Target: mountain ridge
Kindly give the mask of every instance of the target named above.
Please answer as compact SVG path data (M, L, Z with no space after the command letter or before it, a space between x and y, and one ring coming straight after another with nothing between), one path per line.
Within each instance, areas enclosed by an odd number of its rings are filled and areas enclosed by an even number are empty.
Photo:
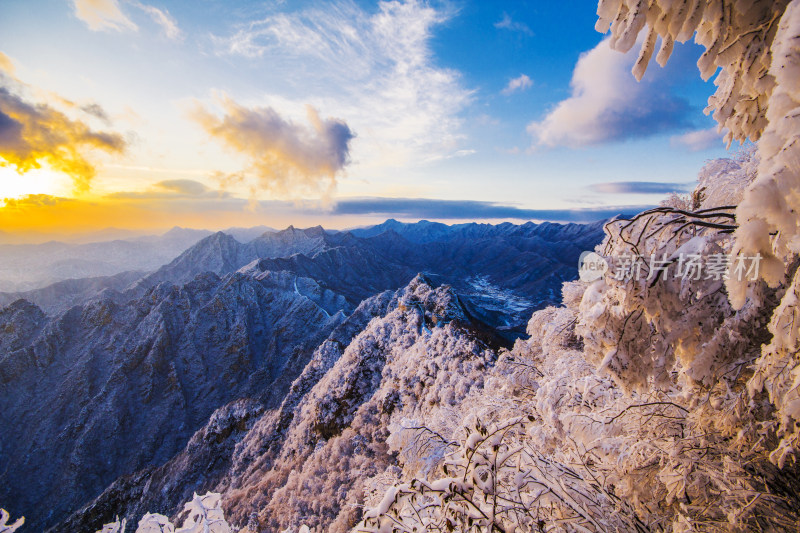
M235 502L226 512L234 521L243 522L264 503L258 518L272 529L292 526L305 511L280 496L293 489L303 471L313 471L323 456L342 454L343 447L364 460L322 475L323 489L311 499L319 504L317 525L337 527L336 522L351 522L347 493L342 487L353 487L364 475L377 473L390 464L391 458L380 437L386 434L390 416L406 409L409 413L425 404L426 393L416 385L420 378L453 381L445 389L481 387L480 381L471 382L478 370L493 362L493 351L482 344L451 289L446 286L433 287L429 278L419 274L404 288L392 293L382 293L363 303L348 325L342 324L317 349L277 410L255 413L233 403L218 410L206 426L195 434L186 448L168 463L154 470L141 471L121 479L52 531L92 528L110 519L110 512L124 513L132 521L149 509L162 509L172 514L192 490L218 490L226 494L226 501ZM443 372L434 377L430 364L443 366ZM406 353L413 352L418 363L410 365ZM223 419L222 432L213 429Z

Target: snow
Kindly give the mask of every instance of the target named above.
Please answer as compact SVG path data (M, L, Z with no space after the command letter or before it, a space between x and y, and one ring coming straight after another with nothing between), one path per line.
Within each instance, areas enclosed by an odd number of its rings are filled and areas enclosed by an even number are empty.
M533 303L529 300L515 293L513 290L499 287L491 282L487 276L476 276L465 279L474 292L466 293L476 298L481 302L481 306L487 309L507 314L513 314L533 308Z
M376 517L387 513L389 509L395 502L399 490L397 486L391 486L386 492L381 502L373 509L369 510L366 514L367 517Z
M159 514L147 513L139 521L136 533L174 533L175 530L173 525L166 516Z
M225 520L221 505L221 494L209 492L202 496L194 494L192 500L184 505L184 513L188 513L181 527L176 529L166 516L159 514L147 513L140 520L135 533L232 533L232 528ZM125 533L126 525L126 520L118 521L104 525L101 531L96 533Z

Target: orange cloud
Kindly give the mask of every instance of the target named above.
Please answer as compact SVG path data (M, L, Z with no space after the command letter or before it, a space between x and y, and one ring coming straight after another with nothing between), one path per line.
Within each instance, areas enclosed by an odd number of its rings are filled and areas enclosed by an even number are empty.
M42 167L43 162L55 170L70 175L79 191L87 191L96 169L86 158L85 153L88 148L113 153L122 153L127 145L120 134L92 130L88 125L79 120L72 120L60 111L45 103L30 103L19 94L25 86L11 75L13 66L6 56L0 57L0 166L13 167L21 174ZM103 110L94 104L87 112L96 116Z
M334 118L321 119L314 107L307 107L309 126L300 125L284 119L273 108L246 108L224 95L220 101L224 114L221 118L198 103L190 116L204 128L207 133L227 147L247 157L250 165L247 171L255 175L263 188L283 194L293 194L305 192L329 194L335 186L336 174L343 170L349 160L349 144L355 136L345 122ZM217 172L216 179L222 183L226 180Z
M13 63L9 57L5 53L0 52L0 72L5 72L10 75L14 75L14 67Z

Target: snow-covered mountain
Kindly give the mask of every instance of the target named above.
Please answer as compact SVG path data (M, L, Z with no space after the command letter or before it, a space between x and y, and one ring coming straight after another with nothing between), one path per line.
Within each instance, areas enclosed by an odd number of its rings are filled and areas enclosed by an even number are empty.
M268 528L275 531L302 522L331 531L346 531L353 520L363 481L380 473L396 461L385 442L391 424L413 419L434 405L455 405L462 397L483 386L482 372L494 363L495 353L458 303L458 296L448 287L434 288L431 281L419 275L405 288L393 293L386 291L367 300L318 347L278 408L264 410L243 399L229 404L215 412L208 423L194 435L185 449L162 467L146 469L118 480L95 500L52 530L91 530L123 513L132 521L151 508L172 514L194 491L221 490L226 501L233 502L227 513L243 524L254 511Z
M31 528L78 532L110 520L112 512L137 517L147 509L172 513L193 491L214 485L232 495L245 491L296 490L296 476L279 465L296 455L302 462L322 454L341 454L352 438L366 455L351 466L354 478L336 478L336 487L352 485L390 460L378 437L390 421L378 413L398 401L411 417L420 400L439 401L422 393L428 379L453 379L453 398L481 384L472 369L491 363L493 350L518 336L532 310L558 301L561 282L575 277L579 251L595 246L602 234L601 225L411 225L395 224L372 233L330 232L317 228L268 231L244 243L222 232L209 235L158 270L123 289L126 279L75 281L24 294L48 310L19 299L0 310L0 422L20 430L0 433L0 468L7 482L0 486L0 503L25 515ZM324 494L327 505L318 523L352 522L340 513L348 508L347 488ZM242 499L235 516L242 517L267 501ZM424 359L436 360L447 349L439 365L451 369L440 378ZM275 508L264 517L269 524L280 522ZM309 514L300 502L291 516ZM404 400L406 387L414 388L413 398ZM256 480L269 477L269 490Z
M171 261L143 279L138 285L139 288L148 288L164 281L175 283L189 281L200 272L213 272L217 274L230 273L259 258L270 258L287 257L298 253L309 254L333 245L329 237L321 227L311 228L303 230L289 226L286 230L275 232L268 231L244 244L226 232L217 232L203 239Z
M266 233L247 243L242 243L221 232L205 238L171 262L138 282L135 290L142 291L161 282L182 283L190 280L200 272L211 271L221 275L243 268L270 271L284 270L312 279L346 297L352 309L361 301L380 291L396 289L404 285L418 272L425 272L455 287L469 310L491 325L506 328L510 333L521 333L532 311L558 302L562 282L574 278L577 261L581 252L594 246L602 236L602 224L581 225L573 224L465 224L449 226L425 221L413 224L405 224L390 220L372 228L342 232L327 232L320 227L299 230L291 226L283 231Z
M42 288L19 292L0 292L0 307L6 306L20 299L36 304L48 315L56 315L64 312L74 306L82 304L94 298L105 290L110 293L123 291L147 274L142 271L129 271L110 276L94 277L62 280Z
M288 290L268 277L260 279L237 273L221 278L208 272L181 286L162 284L124 305L102 298L49 319L34 305L20 300L0 311L3 332L0 336L0 410L4 424L14 425L15 431L0 434L4 481L0 487L0 500L10 507L24 509L33 528L39 528L73 510L123 474L167 461L185 445L191 435L206 423L213 410L234 399L252 397L265 407L279 404L293 377L301 371L313 351L344 318L344 314L327 312L310 297ZM36 513L36 509L47 509L49 514Z

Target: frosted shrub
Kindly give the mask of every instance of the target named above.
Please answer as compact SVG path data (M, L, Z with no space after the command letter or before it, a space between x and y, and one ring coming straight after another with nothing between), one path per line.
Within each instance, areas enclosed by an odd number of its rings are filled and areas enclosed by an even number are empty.
M691 218L679 212L655 210L627 220L620 220L607 224L609 234L601 250L612 266L605 276L588 287L581 301L577 332L584 339L586 356L602 370L608 370L626 390L646 390L653 379L658 386L666 386L673 380L676 358L680 360L679 370L689 379L710 385L733 364L738 363L738 355L744 351L739 344L748 342L738 331L749 326L750 317L747 312L735 313L728 304L723 279L695 279L691 271L680 276L680 257L723 257L730 247L730 236L711 228L693 226ZM718 210L713 217L701 219L724 226L731 214Z
M504 354L488 381L484 394L464 399L464 413L491 413L492 423L464 414L461 418L474 421L427 475L413 475L414 466L403 465L404 477L380 498L371 498L364 519L354 531L528 531L542 529L564 531L635 531L660 530L745 531L762 529L795 529L800 523L797 513L798 478L792 470L781 474L768 460L769 449L777 442L769 423L771 410L764 400L752 403L745 388L746 372L744 368L710 386L677 380L670 385L642 387L627 393L612 379L589 362L574 340L574 310L550 308L535 313L529 325L530 341L519 341L511 352ZM416 420L416 427L423 426L426 420Z
M702 192L700 202L692 205L691 210L714 208L722 206L737 206L741 201L746 190L755 179L760 158L755 145L747 144L731 157L707 161L698 174L698 183L696 191Z
M221 498L220 494L210 492L203 496L199 496L195 493L192 501L185 504L184 511L189 513L180 529L176 530L176 533L231 533L231 528L225 520L223 511L221 507Z
M630 505L623 501L601 480L606 474L587 466L597 462L595 455L605 453L578 446L572 438L580 435L580 428L591 430L585 415L591 408L621 397L611 380L599 376L575 348L572 328L574 314L568 310L550 308L534 314L529 325L532 341L518 342L513 351L504 355L484 394L464 399L465 412L480 413L461 417L472 422L430 475L395 485L367 513L355 531L529 531L556 524L567 530L634 530L640 522ZM593 439L609 436L595 430ZM581 411L582 417L570 415L573 409ZM528 412L523 416L514 416L521 411Z
M643 506L636 510L643 514L648 502L664 500L672 507L666 514L677 524L708 527L716 520L726 520L727 527L747 529L759 523L757 517L769 516L771 525L786 519L783 509L791 508L791 493L769 495L769 488L759 479L779 476L767 460L778 446L771 407L761 395L747 393L752 364L759 358L761 345L768 337L765 327L780 295L759 282L752 291L753 298L739 311L729 305L722 278L654 273L645 260L640 278L616 278L611 271L588 287L580 304L576 331L584 340L585 356L599 371L608 373L627 394L614 410L620 415L603 422L602 409L587 412L602 433L614 428L604 446L614 442L625 445L608 458L626 468L608 471L618 490ZM654 211L629 221L621 220L608 224L609 235L601 249L613 257L631 253L667 259L676 268L680 254L696 254L703 257L727 256L733 242L723 216L693 220L690 214ZM712 210L700 214L726 214L726 210ZM796 525L796 514L784 527Z
M135 533L232 533L232 527L226 522L221 505L221 494L209 492L202 497L195 493L193 499L184 505L184 513L188 513L181 527L177 530L165 515L146 513L140 520ZM126 525L126 520L106 524L98 533L125 533ZM0 533L5 533L1 528Z
M534 418L513 419L487 427L478 422L468 430L459 448L444 460L441 470L445 476L430 482L423 479L414 479L410 483L397 485L389 489L380 503L367 512L363 523L355 530L366 532L401 531L514 531L517 527L524 531L534 530L546 522L563 521L581 523L601 529L611 523L619 524L619 518L601 519L607 508L613 509L613 497L599 487L590 488L590 482L568 465L557 463L534 448L525 434Z
M175 529L173 525L166 516L158 514L146 513L140 520L137 528L136 533L174 533Z

